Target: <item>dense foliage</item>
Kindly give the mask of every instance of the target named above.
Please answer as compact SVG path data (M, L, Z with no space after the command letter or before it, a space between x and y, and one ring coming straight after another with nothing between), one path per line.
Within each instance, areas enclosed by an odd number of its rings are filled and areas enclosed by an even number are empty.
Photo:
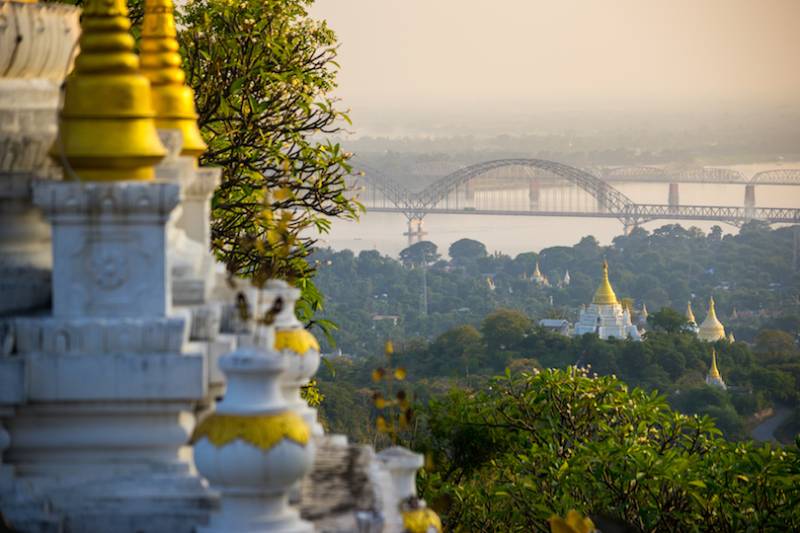
M665 394L674 408L685 413L710 415L729 439L744 439L757 413L775 405L797 407L800 403L800 351L784 332L764 330L752 348L745 343L720 341L710 346L689 332L650 330L643 342L600 339L596 336L568 337L540 328L519 311L500 309L488 314L478 328L468 325L455 326L430 342L420 339L396 343L398 356L414 381L413 390L421 400L452 387L480 387L489 377L508 368L566 368L571 365L587 366L600 375L616 375L630 385ZM328 399L351 402L350 409L325 411L328 420L336 429L350 433L355 438L364 438L363 426L369 424L368 393L370 371L378 362L373 358L355 361L335 358L336 376L322 372L322 385ZM724 391L705 385L705 378L710 366L712 348L716 350L719 369L730 388ZM655 315L678 314L667 309Z
M360 252L319 250L314 257L319 265L317 284L330 300L325 316L341 326L334 336L338 346L349 355L362 356L379 353L385 338L404 339L419 337L430 339L457 325L470 324L477 327L486 315L499 307L520 310L532 318L563 317L576 320L579 307L590 302L599 280L602 258L609 260L611 281L619 297L633 297L637 308L645 303L652 312L668 306L682 313L691 300L698 320L703 320L709 295L716 298L718 315L739 340L753 342L758 331L765 327L784 331L793 336L800 334L800 273L793 268L793 228L772 229L752 222L735 235L724 235L715 227L708 235L695 228L667 225L650 232L640 228L614 239L612 246L602 246L592 237L586 237L573 247L561 246L520 254L514 258L501 254L486 255L479 243L465 239L450 246L450 261L441 260L421 269L420 258L430 264L438 253L432 243L420 243L402 253L402 263L373 251ZM529 280L538 259L542 271L551 281L551 287L540 287ZM568 286L557 286L569 270L571 281ZM398 316L396 327L393 320L375 319L376 316ZM423 287L427 289L427 298L423 298Z
M423 478L424 496L443 515L448 531L549 531L545 520L554 512L562 515L574 508L597 517L596 523L621 522L635 531L718 531L790 531L800 529L800 449L795 445L783 449L724 441L709 419L682 415L670 410L661 396L628 387L613 377L590 377L574 368L517 374L510 373L477 392L456 391L430 404L425 427L415 444L430 453L435 468Z
M179 38L188 82L195 90L200 126L209 146L200 163L224 168L222 184L214 195L212 219L212 245L231 272L262 278L275 277L308 281L312 269L305 260L314 241L307 230L327 231L330 216L355 217L358 207L346 194L345 175L349 174L348 156L339 145L326 140L326 135L339 131L340 120L347 119L331 97L337 69L335 35L324 22L311 20L306 10L313 0L245 0L233 3L222 0L196 0L185 4ZM291 246L275 246L269 234L282 221L281 230ZM268 214L282 209L282 220Z

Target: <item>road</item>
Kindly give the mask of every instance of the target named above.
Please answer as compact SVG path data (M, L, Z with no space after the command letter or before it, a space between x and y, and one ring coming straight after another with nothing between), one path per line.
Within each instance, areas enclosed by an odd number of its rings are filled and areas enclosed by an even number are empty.
M777 406L776 405L774 415L764 420L750 431L750 435L755 440L763 442L775 442L777 441L774 436L774 432L792 413L791 409L784 406Z

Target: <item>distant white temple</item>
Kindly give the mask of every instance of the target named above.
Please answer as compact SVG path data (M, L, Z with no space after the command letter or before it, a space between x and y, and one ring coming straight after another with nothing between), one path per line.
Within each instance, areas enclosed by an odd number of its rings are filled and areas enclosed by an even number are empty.
M575 324L574 333L577 336L589 333L595 333L602 339L607 339L612 337L621 339L628 338L641 341L641 335L637 326L632 323L629 310L620 303L609 281L608 274L608 263L603 261L603 277L600 285L595 293L592 303L580 312L579 321Z

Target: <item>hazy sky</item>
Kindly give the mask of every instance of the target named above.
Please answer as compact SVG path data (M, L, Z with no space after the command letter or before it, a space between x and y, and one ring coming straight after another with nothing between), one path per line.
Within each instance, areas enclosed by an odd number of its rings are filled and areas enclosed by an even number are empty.
M633 108L656 109L661 107L756 104L800 104L800 0L317 0L311 15L327 19L340 38L340 87L337 94L365 120L384 110L417 112L434 109L452 112L480 109L505 113L515 109L537 112L558 109Z

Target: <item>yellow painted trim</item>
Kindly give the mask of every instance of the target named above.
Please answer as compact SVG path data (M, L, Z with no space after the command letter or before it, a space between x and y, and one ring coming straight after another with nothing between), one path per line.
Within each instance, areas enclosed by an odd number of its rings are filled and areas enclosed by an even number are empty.
M304 328L300 327L299 328L287 330L277 330L275 336L275 349L278 351L289 350L299 355L303 355L312 350L319 352L320 348L319 344L315 337Z
M212 445L218 448L222 447L237 439L242 440L265 451L270 449L286 438L302 446L306 445L309 441L311 433L307 424L300 416L293 412L288 411L282 413L267 415L233 415L214 413L202 420L195 429L191 440L192 444L206 437Z
M419 508L402 513L403 525L405 531L409 533L428 533L430 528L434 528L436 532L442 533L442 525L439 516L432 510L428 508Z

